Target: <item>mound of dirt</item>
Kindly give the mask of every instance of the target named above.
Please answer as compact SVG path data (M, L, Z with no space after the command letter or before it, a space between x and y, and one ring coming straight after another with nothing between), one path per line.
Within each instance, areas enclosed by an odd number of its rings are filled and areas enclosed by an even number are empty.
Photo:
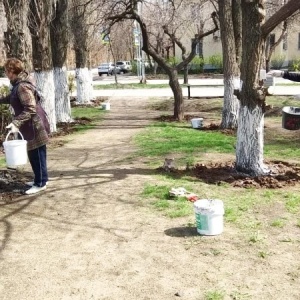
M229 162L219 163L197 164L184 170L175 169L165 170L163 168L159 168L160 171L166 172L167 171L175 176L184 176L186 175L193 176L208 184L220 185L226 183L234 187L243 188L281 188L287 186L293 186L300 182L300 166L281 161L272 161L265 164L271 172L267 175L263 176L254 176L252 177L246 174L236 171L234 162L230 161Z

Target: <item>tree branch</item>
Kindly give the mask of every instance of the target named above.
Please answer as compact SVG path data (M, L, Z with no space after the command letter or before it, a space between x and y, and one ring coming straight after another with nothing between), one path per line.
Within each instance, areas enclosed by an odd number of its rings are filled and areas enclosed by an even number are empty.
M300 9L300 1L298 0L291 0L283 6L275 13L261 26L262 34L265 37L272 31L276 28L277 25L284 21L291 16L298 10Z

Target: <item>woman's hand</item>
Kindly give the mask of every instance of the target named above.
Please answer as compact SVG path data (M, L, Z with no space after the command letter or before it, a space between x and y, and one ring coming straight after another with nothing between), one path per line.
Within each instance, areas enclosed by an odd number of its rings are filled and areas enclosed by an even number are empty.
M278 70L272 70L268 72L267 75L275 77L282 77L284 75L284 71Z
M6 129L9 129L12 133L16 133L19 132L18 126L17 128L13 123L10 123L7 127L6 125Z

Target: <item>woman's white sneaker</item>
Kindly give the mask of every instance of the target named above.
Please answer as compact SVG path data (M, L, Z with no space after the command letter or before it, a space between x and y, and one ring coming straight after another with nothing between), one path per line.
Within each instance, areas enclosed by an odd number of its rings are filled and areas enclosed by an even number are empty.
M46 185L42 187L40 187L33 185L29 190L25 191L25 194L29 195L31 194L35 194L40 192L46 189Z
M24 183L28 186L32 187L34 185L34 181L32 181ZM47 180L46 185L48 185L48 181Z

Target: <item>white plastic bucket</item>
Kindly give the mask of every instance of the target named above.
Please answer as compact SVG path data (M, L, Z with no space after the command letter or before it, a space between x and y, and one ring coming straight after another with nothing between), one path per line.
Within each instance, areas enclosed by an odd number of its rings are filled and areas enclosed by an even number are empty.
M196 217L197 228L197 232L202 235L217 235L223 233L223 224L224 206L222 200L201 199L194 202L194 209Z
M191 123L193 128L199 128L203 127L203 118L193 118L192 120L191 118Z
M22 140L7 140L9 135L9 134L13 133L10 131L7 135L5 141L3 142L3 146L5 151L6 165L10 167L13 167L23 165L27 163L27 142L28 141L24 140L23 135L19 132L22 138Z
M110 103L102 103L102 109L105 110L110 110Z

